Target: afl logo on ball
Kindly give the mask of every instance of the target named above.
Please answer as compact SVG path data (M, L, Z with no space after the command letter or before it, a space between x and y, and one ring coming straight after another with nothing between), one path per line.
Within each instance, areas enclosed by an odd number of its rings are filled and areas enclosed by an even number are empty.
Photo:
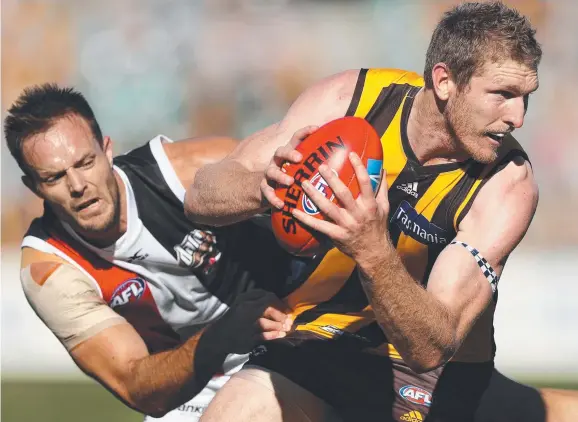
M311 185L320 192L328 199L331 201L335 198L333 192L327 183L319 173L316 173L310 180ZM308 196L304 194L302 200L302 205L304 212L310 215L314 215L319 214L319 210L313 202Z

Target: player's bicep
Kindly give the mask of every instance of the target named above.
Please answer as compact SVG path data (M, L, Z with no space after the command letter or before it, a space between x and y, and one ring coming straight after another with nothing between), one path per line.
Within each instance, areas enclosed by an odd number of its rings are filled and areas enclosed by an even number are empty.
M477 257L473 256L471 252L458 242L446 247L438 257L433 267L428 280L427 291L447 308L454 318L457 338L463 339L473 324L486 308L490 302L501 272L502 267L495 264L490 264L476 249ZM492 275L492 281L486 275L491 271ZM486 262L483 266L479 266L481 262Z
M428 290L449 309L455 317L459 335L465 334L488 305L497 286L507 258L524 236L531 222L538 201L538 192L528 164L523 162L512 162L492 178L480 192L473 204L470 211L461 223L454 243L447 246L439 256L433 267L428 280Z
M130 387L132 374L131 370L133 363L149 355L146 344L130 323L124 322L107 328L90 337L73 348L70 353L77 365L86 373L114 392L128 404L133 405L131 398L131 391Z

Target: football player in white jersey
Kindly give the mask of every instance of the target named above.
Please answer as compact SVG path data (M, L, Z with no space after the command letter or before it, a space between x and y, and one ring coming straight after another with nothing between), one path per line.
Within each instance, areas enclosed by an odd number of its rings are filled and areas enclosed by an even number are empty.
M235 146L234 140L218 138L188 140L175 143L161 136L113 162L111 138L102 135L92 110L80 93L53 85L43 85L26 90L12 106L5 121L5 133L9 149L23 171L23 183L45 202L45 215L32 224L23 244L21 277L26 296L33 309L64 346L80 369L95 379L131 408L150 416L173 422L197 420L211 398L228 377L257 343L284 336L292 324L276 296L258 289L238 288L235 302L214 294L211 286L222 282L218 267L228 259L215 235L185 220L182 210L182 192L192 181L197 168L226 156ZM168 203L164 210L166 218L158 228L153 227L160 208Z

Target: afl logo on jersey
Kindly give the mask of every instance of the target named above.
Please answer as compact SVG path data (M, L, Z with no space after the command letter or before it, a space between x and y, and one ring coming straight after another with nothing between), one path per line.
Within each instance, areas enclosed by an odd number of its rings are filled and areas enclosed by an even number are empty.
M130 302L138 301L142 296L146 288L146 284L144 280L138 277L127 280L124 282L115 289L110 299L109 306L114 309L118 306L124 305Z
M320 192L328 199L331 201L334 199L334 195L331 189L327 183L319 173L316 173L310 180L311 185ZM315 215L319 213L319 211L315 204L309 199L307 195L303 195L302 202L303 211L310 215ZM336 175L337 174L334 169L333 171Z
M412 403L429 407L431 406L432 394L426 390L415 386L409 385L401 388L399 391L400 396L406 400Z

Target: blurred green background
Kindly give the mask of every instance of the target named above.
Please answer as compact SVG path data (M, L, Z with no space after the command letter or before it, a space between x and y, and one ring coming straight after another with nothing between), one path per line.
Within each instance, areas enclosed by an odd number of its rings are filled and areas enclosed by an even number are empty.
M75 382L65 381L60 382L50 381L14 381L3 381L1 386L2 398L1 418L2 422L102 422L133 422L142 421L142 415L127 408L104 389L94 382L80 380ZM539 387L568 388L578 390L578 380L574 383L559 383L529 382L529 384Z
M85 381L20 381L16 380L10 381L3 380L1 384L2 403L1 412L1 421L6 422L124 422L135 422L143 420L143 416L127 407L115 398L107 391L95 382Z

